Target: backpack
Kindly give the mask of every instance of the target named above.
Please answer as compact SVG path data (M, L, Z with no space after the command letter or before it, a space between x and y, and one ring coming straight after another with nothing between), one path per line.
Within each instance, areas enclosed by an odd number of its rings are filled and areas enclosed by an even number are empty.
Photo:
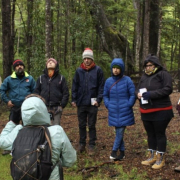
M45 126L27 126L20 130L13 144L12 149L12 160L10 165L11 171L11 175L13 179L14 180L48 180L54 168L57 164L57 163L53 166L51 159L52 155L52 149L49 131L47 127Z

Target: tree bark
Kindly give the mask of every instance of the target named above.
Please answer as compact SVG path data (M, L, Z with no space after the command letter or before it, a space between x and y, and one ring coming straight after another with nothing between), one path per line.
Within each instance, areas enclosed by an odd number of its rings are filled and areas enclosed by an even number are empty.
M132 70L134 65L134 64L130 48L129 49L129 44L127 40L123 34L122 34L114 28L112 26L107 18L103 8L101 4L100 4L98 0L86 0L87 3L90 7L90 12L94 20L97 33L100 37L103 47L104 51L106 51L112 59L117 57L121 57L125 60L127 56L128 71Z
M46 25L45 29L46 33L45 48L45 54L46 58L50 58L51 57L52 49L52 26L51 11L51 0L46 0L46 23L45 27Z
M12 73L11 68L13 60L14 54L12 54L13 50L11 31L12 30L11 25L11 5L10 0L2 0L2 37L3 55L3 78L5 78L11 74Z
M26 36L27 40L27 68L28 72L30 72L31 66L30 62L32 55L32 41L33 37L32 33L33 17L33 6L34 0L27 0L27 15L28 13L27 22L27 32Z

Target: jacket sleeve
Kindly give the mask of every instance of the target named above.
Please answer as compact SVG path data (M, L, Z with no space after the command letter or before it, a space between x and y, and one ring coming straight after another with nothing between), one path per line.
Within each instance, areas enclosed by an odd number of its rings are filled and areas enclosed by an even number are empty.
M17 125L13 123L15 122L9 121L6 125L4 129L2 131L0 135L0 148L6 150L10 150L12 149L12 145L20 129L22 129L22 125Z
M159 75L161 76L163 87L161 89L157 89L152 91L150 91L150 98L153 99L161 98L167 96L169 96L172 92L173 89L172 84L172 79L170 74L166 71L161 71L161 73Z
M9 85L8 87L9 81L9 77L7 77L1 85L0 89L1 99L6 103L8 103L9 99L10 100L6 93L7 93L8 89L9 91Z
M109 89L107 84L107 80L106 80L103 93L103 97L104 103L106 108L108 108L109 100Z
M76 69L76 71L73 79L72 86L72 102L76 102L77 101L78 89L79 85L78 87L79 81L79 75L77 71Z
M97 102L100 103L101 103L103 96L104 83L104 79L103 70L102 72L101 68L99 68L98 73L98 91Z
M36 82L36 84L35 88L34 93L40 95L41 91L41 88L40 77L39 77Z
M35 93L34 92L36 86L36 83L33 77L31 76L32 77L31 84L31 93Z
M67 105L69 98L69 90L67 84L67 83L64 77L63 76L62 83L62 97L61 104L63 108Z
M129 106L132 107L133 107L134 104L136 99L135 92L135 88L134 84L130 78L128 76L128 86L129 96L130 94L129 99Z

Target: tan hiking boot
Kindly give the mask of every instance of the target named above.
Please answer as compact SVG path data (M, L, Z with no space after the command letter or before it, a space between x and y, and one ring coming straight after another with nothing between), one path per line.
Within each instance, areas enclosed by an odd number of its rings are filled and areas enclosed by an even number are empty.
M180 166L179 166L175 168L174 171L179 172L180 172Z
M165 156L163 152L157 152L157 159L155 163L152 167L154 169L161 169L164 165L165 167Z
M151 149L148 149L149 153L148 154L148 158L144 161L141 162L142 165L151 165L156 162L157 157L156 156L156 151Z

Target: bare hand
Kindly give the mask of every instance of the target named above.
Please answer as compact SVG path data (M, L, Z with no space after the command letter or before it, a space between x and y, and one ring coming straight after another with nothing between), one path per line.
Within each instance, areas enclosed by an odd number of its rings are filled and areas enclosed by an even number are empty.
M141 99L142 95L143 94L139 93L137 95L138 99Z
M98 102L96 101L95 100L94 106L99 106Z
M14 104L12 104L11 100L9 100L7 105L9 106L7 107L11 107L10 108L14 106Z
M76 107L76 103L74 102L73 102L70 104L74 107Z

